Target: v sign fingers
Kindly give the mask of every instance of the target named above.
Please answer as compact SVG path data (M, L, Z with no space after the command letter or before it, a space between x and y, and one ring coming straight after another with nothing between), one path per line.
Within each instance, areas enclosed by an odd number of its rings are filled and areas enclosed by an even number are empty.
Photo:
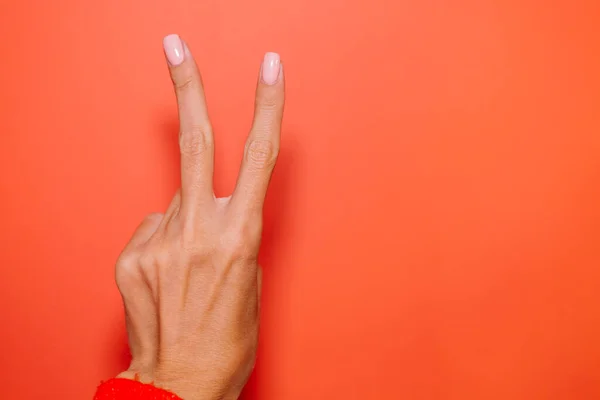
M270 52L265 56L257 88L254 121L247 142L238 183L233 196L215 201L212 184L214 156L212 128L208 116L201 78L193 58L185 43L176 35L169 35L164 40L165 53L176 94L180 118L181 186L164 215L152 215L137 231L118 262L116 276L125 307L132 360L129 368L118 376L151 384L174 393L171 398L183 398L187 400L221 400L238 398L254 367L258 343L262 273L257 261L262 227L261 212L268 184L278 154L284 97L283 74L278 55Z

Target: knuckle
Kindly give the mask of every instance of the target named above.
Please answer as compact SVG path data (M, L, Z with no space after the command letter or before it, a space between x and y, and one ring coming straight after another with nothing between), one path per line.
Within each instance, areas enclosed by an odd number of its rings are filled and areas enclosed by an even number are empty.
M262 112L275 114L281 107L281 103L277 97L271 96L261 96L256 98L256 103L257 109Z
M249 143L246 150L246 157L248 162L255 167L261 169L268 169L274 167L278 154L279 150L272 141L268 140L255 139L250 142Z
M179 137L180 152L185 155L196 156L201 154L212 148L212 133L210 129L198 126L197 126L181 131Z
M160 250L153 250L145 252L140 256L138 261L139 265L142 270L147 271L154 269L158 265L165 264L167 261L167 256L164 251Z
M194 77L190 74L186 74L175 78L173 80L173 84L177 92L178 91L184 91L190 89L194 85L195 81Z
M115 280L120 291L122 293L128 289L130 285L140 280L138 259L139 261L139 254L130 250L129 252L125 252L120 255L116 263L115 274Z
M202 217L192 216L194 217L182 219L178 232L177 246L186 251L191 252L197 252L204 248L203 245L206 239L204 230L198 226L202 226L205 222Z
M164 213L154 212L149 214L145 217L146 220L151 221L160 221L164 217Z
M173 262L171 252L169 247L158 244L155 243L148 248L139 257L138 263L140 271L147 278L155 277L159 271L169 268Z
M237 260L252 260L256 258L256 247L250 235L241 230L237 230L231 232L224 236L221 244L223 248L222 250L230 259Z

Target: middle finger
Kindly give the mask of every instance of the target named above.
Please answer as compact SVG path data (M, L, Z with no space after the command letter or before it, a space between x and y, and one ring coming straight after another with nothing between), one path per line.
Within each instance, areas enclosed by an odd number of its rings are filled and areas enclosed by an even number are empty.
M181 157L182 212L187 208L195 209L199 204L203 204L214 199L213 188L214 142L212 131L207 109L201 77L196 64L186 44L176 35L169 35L164 38L163 43L166 56L177 99L180 125L179 138Z

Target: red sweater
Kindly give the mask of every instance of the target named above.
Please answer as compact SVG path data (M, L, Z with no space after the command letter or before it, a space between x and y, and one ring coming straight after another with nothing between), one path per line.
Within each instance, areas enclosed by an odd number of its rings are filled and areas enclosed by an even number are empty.
M181 398L174 394L162 389L157 388L149 384L144 384L140 382L128 379L114 378L102 383L97 390L94 400L182 400Z

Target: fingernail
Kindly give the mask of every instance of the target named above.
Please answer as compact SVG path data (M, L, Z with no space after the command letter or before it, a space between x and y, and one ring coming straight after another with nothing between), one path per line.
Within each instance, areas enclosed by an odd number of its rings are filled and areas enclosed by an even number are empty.
M172 66L176 66L182 63L184 59L184 52L182 42L177 34L171 34L164 37L163 41L163 45L166 56L169 62Z
M280 58L279 54L270 52L265 54L262 67L262 79L266 84L271 85L275 84L279 78L280 70Z

